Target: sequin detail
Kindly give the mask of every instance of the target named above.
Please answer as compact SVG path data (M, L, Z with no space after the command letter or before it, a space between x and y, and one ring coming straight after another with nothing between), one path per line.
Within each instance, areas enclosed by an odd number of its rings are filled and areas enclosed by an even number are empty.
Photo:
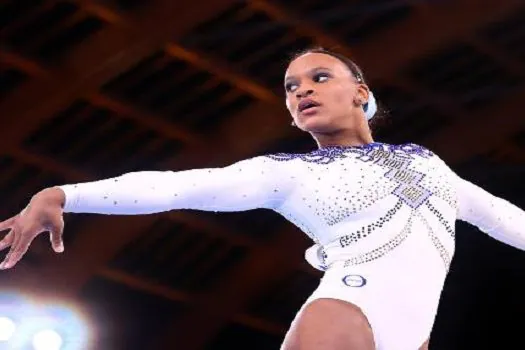
M302 154L280 153L266 156L277 161L288 161L296 159L311 163L322 164L329 164L337 160L346 158L351 154L355 154L362 160L366 161L377 158L379 154L382 158L386 154L392 154L398 157L402 157L413 160L413 156L418 156L426 158L432 157L433 153L423 147L414 144L394 145L379 143L372 143L361 146L334 146L318 149L311 152Z
M442 213L438 210L428 201L427 200L426 205L432 213L436 216L440 223L444 226L446 230L450 235L451 237L455 238L455 230L451 228L449 224L445 219Z
M346 247L368 236L378 228L382 228L384 224L391 220L396 213L401 209L402 205L402 201L400 199L397 204L393 208L388 211L386 215L382 217L378 220L370 225L364 226L357 231L339 238L339 242L341 247Z
M393 188L395 188L395 183L394 186L385 183L382 178L380 182L376 182L369 188L362 188L354 194L352 194L347 191L340 191L344 200L346 203L337 205L333 210L326 213L322 213L325 220L328 225L331 226L335 225L345 220L352 215L367 209L379 201L386 198L392 194ZM337 201L340 198L336 198Z
M349 259L345 260L344 267L347 267L361 264L373 261L382 257L390 252L397 247L407 238L411 231L413 216L414 218L414 211L410 216L407 221L407 223L398 235L385 244L369 252L362 254L356 256Z
M427 176L424 180L425 184L424 186L430 190L433 194L433 196L438 198L442 200L447 203L451 207L457 209L458 207L458 195L454 186L448 181L446 176L435 178L437 177L429 177ZM427 174L439 173L440 171L439 167L434 166L429 168Z
M385 177L399 184L392 193L402 200L413 209L415 209L422 205L433 193L429 190L420 185L426 175L410 168L411 163L415 156L426 158L433 156L431 152L424 148L415 144L393 145L378 143L374 143L357 147L330 147L319 149L307 154L280 154L268 156L277 161L286 161L296 159L300 159L307 162L319 164L329 164L339 159L346 158L353 156L364 162L370 162L390 170L385 175Z
M426 175L422 173L409 168L412 161L411 154L417 154L425 157L430 156L430 153L424 153L422 148L416 148L410 152L411 148L406 148L406 153L400 152L395 147L393 151L381 149L375 149L370 152L366 156L362 156L357 159L367 162L371 162L390 169L385 175L386 178L400 184L392 193L402 200L413 209L415 209L422 205L433 193L429 190L420 185Z
M440 256L444 263L447 270L448 271L451 261L450 255L448 253L446 249L437 236L431 226L428 222L424 217L424 216L419 213L416 214L426 227L427 229L427 233L438 252Z

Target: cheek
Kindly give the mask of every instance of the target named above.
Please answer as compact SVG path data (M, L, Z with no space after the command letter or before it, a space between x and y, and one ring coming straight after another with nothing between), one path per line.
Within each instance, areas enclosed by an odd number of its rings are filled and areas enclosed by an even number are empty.
M286 97L285 104L286 102L286 107L290 114L293 116L293 104L288 97L287 99Z
M336 109L341 110L351 108L353 99L352 95L352 91L345 89L338 89L333 91L330 95L331 95L331 101Z

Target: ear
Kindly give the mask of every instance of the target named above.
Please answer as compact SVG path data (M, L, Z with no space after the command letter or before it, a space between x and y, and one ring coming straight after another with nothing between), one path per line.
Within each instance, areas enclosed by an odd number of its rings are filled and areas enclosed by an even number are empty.
M368 102L369 94L369 89L367 85L363 84L359 84L357 87L355 96L354 101L357 105L361 106L367 103Z

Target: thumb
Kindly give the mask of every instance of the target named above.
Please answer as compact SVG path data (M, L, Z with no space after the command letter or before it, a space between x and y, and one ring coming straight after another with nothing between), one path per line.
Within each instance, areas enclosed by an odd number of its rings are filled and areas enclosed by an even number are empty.
M61 219L54 227L50 229L50 239L52 247L53 250L57 253L61 253L64 251L63 236L64 223Z

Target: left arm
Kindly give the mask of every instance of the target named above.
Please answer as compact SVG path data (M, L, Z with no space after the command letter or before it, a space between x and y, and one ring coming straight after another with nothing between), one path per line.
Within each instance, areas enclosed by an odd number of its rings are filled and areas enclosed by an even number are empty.
M525 250L525 213L522 209L503 199L496 197L483 189L463 179L454 174L459 203L458 218L476 226L482 231L497 240L522 250Z

